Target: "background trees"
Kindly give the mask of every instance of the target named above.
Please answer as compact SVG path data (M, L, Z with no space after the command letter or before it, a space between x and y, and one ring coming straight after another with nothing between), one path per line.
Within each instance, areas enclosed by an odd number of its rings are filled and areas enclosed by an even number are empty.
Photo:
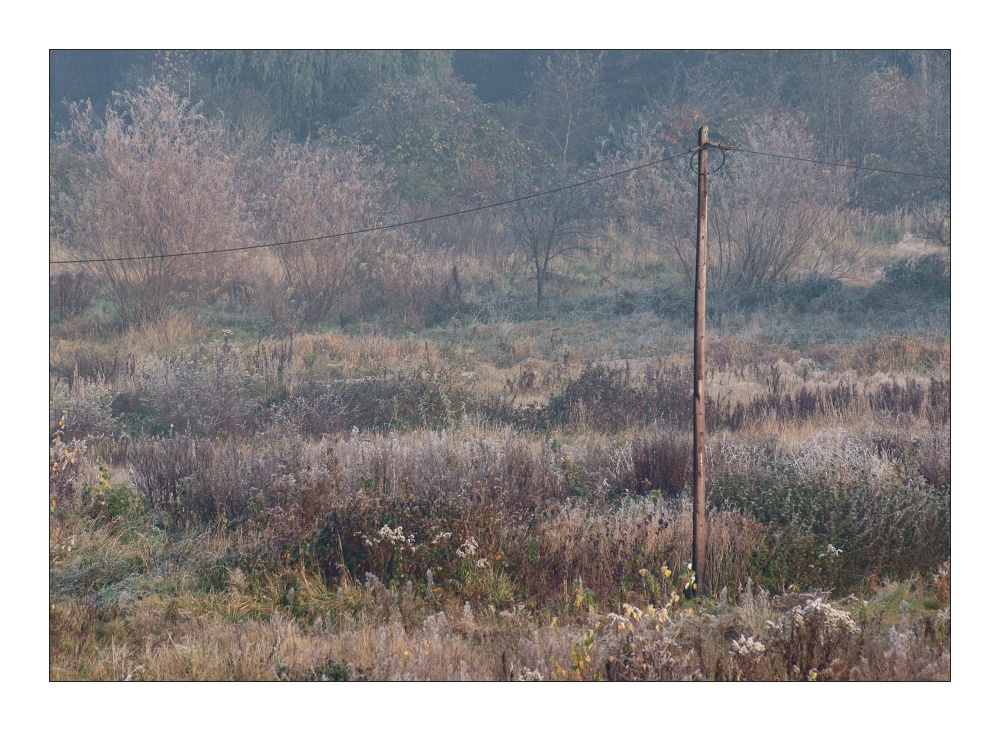
M182 253L198 241L263 243L319 236L380 222L428 217L551 189L680 153L691 146L695 127L707 122L715 139L754 149L816 159L947 176L950 162L950 57L947 52L831 51L798 52L620 51L607 52L259 51L52 52L51 228L60 245L87 252ZM686 277L693 252L693 176L680 161L505 209L428 222L400 236L367 237L365 245L339 239L281 249L240 270L281 282L286 313L305 323L343 315L356 281L376 287L372 271L359 280L359 264L404 272L417 260L427 289L406 302L431 301L428 292L464 266L503 291L523 283L539 305L554 274L581 268L569 258L586 257L590 280L608 283L610 261L624 282L630 268L660 268L666 280ZM950 245L950 190L944 181L844 171L736 153L713 179L710 239L714 280L738 302L755 289L813 274L837 277L849 275L870 217L895 220L883 241L908 233ZM206 301L214 296L221 269L241 260L234 256L208 268L159 258L92 268L124 323L155 319L178 297L175 279L193 284L182 296ZM393 285L348 308L391 307L403 280L393 275ZM105 119L97 112L116 93ZM95 103L62 103L90 95Z
M322 127L347 115L369 94L382 85L425 76L438 79L444 78L450 71L452 53L445 51L346 51L338 50L316 51L245 51L218 51L210 54L202 66L203 72L219 86L231 92L249 87L262 92L278 116L279 124L300 139L315 133Z
M483 104L474 96L474 88L451 77L422 76L381 86L370 94L338 128L341 134L356 139L369 148L393 170L397 193L411 205L442 208L481 203L498 193L495 180L495 138L499 127Z
M526 125L538 139L557 151L561 170L568 172L570 168L592 160L596 139L603 130L601 110L603 87L601 80L604 52L560 51L547 58L543 67L531 74L532 84L527 106Z
M732 302L757 290L794 277L820 273L828 275L844 265L848 249L842 245L849 229L848 222L841 214L852 193L850 175L842 168L807 165L791 160L732 154L726 168L713 179L710 191L712 219L709 229L709 276L715 289ZM817 157L814 140L804 125L787 115L762 113L746 124L739 133L740 145L752 150L765 150L777 154L810 159ZM679 262L690 278L693 265L691 247L682 241L675 241L674 248Z

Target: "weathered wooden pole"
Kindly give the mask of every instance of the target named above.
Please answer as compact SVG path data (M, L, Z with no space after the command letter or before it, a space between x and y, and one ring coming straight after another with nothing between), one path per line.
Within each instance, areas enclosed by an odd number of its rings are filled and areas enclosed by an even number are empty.
M696 596L703 592L705 585L707 519L706 514L705 447L706 428L704 394L706 289L707 277L708 130L707 125L702 125L698 133L698 202L695 305L694 329L693 454L693 567L695 574L694 592Z

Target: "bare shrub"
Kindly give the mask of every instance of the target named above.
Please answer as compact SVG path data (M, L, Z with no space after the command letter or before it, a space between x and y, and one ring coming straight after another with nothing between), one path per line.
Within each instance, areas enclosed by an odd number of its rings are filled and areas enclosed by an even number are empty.
M947 247L951 247L951 206L950 197L946 200L926 203L913 209L920 222L919 235L932 242Z
M326 237L278 247L273 251L280 264L284 294L296 319L311 323L326 320L349 308L358 296L357 290L366 268L375 265L365 254L380 240L380 234L367 234L349 237L330 236L379 224L386 207L387 185L379 165L370 160L361 147L334 144L328 139L300 144L283 137L274 141L269 157L249 171L255 178L250 189L251 203L257 222L257 235L269 243Z
M546 284L551 277L553 263L589 249L600 227L598 212L607 205L604 194L607 189L601 185L590 185L538 199L524 200L501 209L505 232L511 248L532 272L535 280L536 305L541 308ZM593 173L592 169L572 175L565 167L559 168L540 151L524 146L511 145L502 152L502 185L507 197L521 199L541 190L562 187Z
M149 438L137 440L125 450L118 450L130 468L132 482L151 507L172 513L176 519L185 521L246 520L255 506L254 493L262 497L274 482L274 474L280 471L277 448L261 448L260 444L249 441L210 441L181 436L172 438ZM286 460L295 460L294 450L282 450Z
M676 496L682 493L689 483L692 463L690 435L685 435L678 432L664 432L659 434L637 437L632 444L635 483L634 490L639 494L657 491L664 495Z
M142 431L157 435L181 433L215 436L250 432L261 407L261 402L287 394L285 373L275 374L269 363L258 364L250 357L243 356L237 349L216 342L199 345L172 358L152 360L146 363L135 379L116 394L110 406L112 416L116 417L123 429L134 433Z
M93 293L84 271L70 272L63 271L50 279L50 309L54 311L60 320L81 315L91 303Z
M643 423L655 421L661 424L680 426L689 423L692 411L691 392L692 379L684 369L664 362L650 363L635 373L628 362L624 368L600 364L588 364L578 378L571 380L564 391L551 399L545 416L554 424L569 424L580 427L585 425L604 431L616 431Z
M57 384L50 396L50 430L54 432L58 427L63 433L64 439L70 440L87 438L99 435L111 435L114 431L110 405L114 396L109 390L105 382L100 378L95 382L88 382L77 377L71 377L66 384Z
M526 533L520 540L524 546L511 556L517 560L511 571L518 585L539 601L558 596L578 577L601 603L613 602L624 595L632 595L634 601L657 601L661 589L649 582L643 572L658 573L663 566L679 576L690 559L692 539L690 520L690 502L666 501L646 498L623 502L612 509L576 504L554 510L546 517L545 530ZM714 511L709 515L707 590L714 593L726 585L735 586L744 580L762 536L762 525L735 513Z
M786 669L803 677L810 671L818 672L829 668L836 658L853 655L853 640L860 633L860 629L848 612L824 601L822 596L804 600L800 599L790 606L776 622L769 625L770 632L769 643L777 647L785 662Z
M74 439L67 443L62 440L63 435L61 428L65 426L65 416L60 422L60 430L56 431L51 440L49 451L49 488L50 496L56 499L61 503L73 502L79 497L80 478L84 468L87 445L85 440Z
M71 106L72 124L62 143L81 159L86 172L73 188L63 237L70 249L87 258L125 258L120 261L96 262L85 266L105 292L121 321L127 326L160 319L177 296L178 281L185 276L195 279L206 268L190 259L165 257L201 249L232 246L239 238L242 203L235 184L236 158L228 149L225 129L201 115L198 107L172 93L165 85L154 83L135 91L122 92L101 120L89 104Z
M943 604L950 605L951 583L950 560L944 562L935 574L933 578L933 592L936 598Z
M370 266L365 270L371 274L364 280L364 287L367 294L364 311L384 311L392 321L409 326L432 325L439 324L460 313L466 308L463 299L463 283L456 263L447 259L447 254L433 254L421 251L409 239L396 235L390 246L381 245L369 255Z
M754 290L810 273L829 276L842 275L854 270L860 251L860 243L846 241L854 221L840 209L847 199L849 177L838 169L742 154L732 153L723 172L713 178L711 191L712 223L709 227L708 275L722 300L737 305L742 297ZM780 112L755 117L741 130L739 144L750 149L803 158L815 157L812 138L802 123ZM695 250L687 236L673 237L672 254L677 265L692 282Z
M348 431L362 420L358 418L360 409L356 407L349 389L340 388L331 390L314 397L294 397L282 403L275 411L273 423L291 432L312 436L319 436Z
M855 348L843 364L864 374L871 374L881 372L889 373L895 371L931 371L950 366L950 343L933 341L899 335L883 335L868 339Z
M936 487L951 486L951 434L949 428L944 427L931 430L919 437L916 449L916 459L920 475L930 484Z

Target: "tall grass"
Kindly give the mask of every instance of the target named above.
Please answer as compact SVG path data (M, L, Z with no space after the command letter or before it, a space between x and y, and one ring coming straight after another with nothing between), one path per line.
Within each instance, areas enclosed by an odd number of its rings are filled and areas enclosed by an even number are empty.
M833 679L944 678L950 675L950 351L933 337L890 335L797 351L772 338L773 331L720 336L710 382L708 578L700 599L691 598L690 371L670 354L620 360L617 345L587 321L515 323L451 322L418 338L392 331L316 332L264 338L181 316L143 329L55 341L50 356L50 573L52 678L437 679ZM629 325L637 331L667 327L641 317Z

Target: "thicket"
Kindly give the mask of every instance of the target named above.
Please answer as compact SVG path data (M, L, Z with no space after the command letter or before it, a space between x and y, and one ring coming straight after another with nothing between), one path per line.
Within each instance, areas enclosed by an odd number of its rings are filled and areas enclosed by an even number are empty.
M88 348L78 351L71 371L53 370L51 491L60 504L90 504L97 488L116 512L141 508L175 526L220 525L258 532L266 541L236 562L240 565L286 556L335 582L370 573L384 580L428 585L427 571L458 581L466 598L505 607L532 598L541 603L558 600L561 585L581 578L601 603L642 598L645 573L665 564L680 572L689 544L686 500L690 490L690 371L656 361L641 367L589 364L541 406L517 406L513 393L474 395L448 367L318 383L306 375L294 340L260 344L244 352L226 337L167 358ZM728 346L716 348L716 364L765 386L738 399L726 394L708 402L714 534L710 541L712 591L752 578L772 590L821 586L847 593L874 576L905 578L911 571L927 575L948 558L950 535L950 381L938 377L786 384L777 363L757 362L748 351L722 358ZM896 338L877 338L853 351L860 371L912 367L931 355ZM809 427L827 435L789 450L754 435L779 424L786 428ZM864 437L837 432L837 425L863 422L883 425ZM105 464L129 478L113 487L102 471Z
M69 159L78 174L68 177L59 197L60 243L80 258L107 260L85 265L87 273L98 283L124 325L132 326L159 320L187 287L211 287L214 279L225 272L225 267L207 268L195 266L193 259L168 256L206 248L223 248L237 243L243 231L243 203L237 184L237 159L229 149L225 130L159 83L138 92L123 92L101 118L89 104L71 106L72 125L62 136L58 150Z
M568 584L581 579L601 605L653 600L643 574L665 565L680 573L690 548L690 508L684 459L658 460L659 453L683 452L677 432L649 431L631 443L610 449L588 449L568 442L554 449L550 442L508 430L456 430L312 441L290 430L222 440L182 436L125 440L52 441L53 496L61 504L92 504L94 489L117 500L123 511L136 500L168 527L226 526L229 531L250 530L261 538L254 550L232 558L231 569L258 562L271 566L277 557L322 573L331 583L372 574L395 585L410 581L430 592L434 583L454 582L462 597L506 609L523 600L540 607L559 599ZM755 440L713 441L708 587L712 593L752 580L772 591L820 586L845 594L861 588L873 576L904 579L914 572L928 576L948 559L950 550L950 487L930 484L908 457L871 459L878 447L842 437L836 447L843 455L819 461L809 447L762 462ZM100 471L101 460L131 477L115 487L87 476ZM868 471L849 464L856 458L868 461ZM68 469L70 453L80 466Z
M360 145L323 138L300 144L280 136L257 150L252 158L218 121L211 121L162 83L119 95L101 119L89 105L72 106L73 123L52 151L61 164L54 169L52 226L61 251L73 258L112 260L85 264L83 271L56 274L52 284L52 306L56 317L71 317L83 312L96 287L107 301L121 326L132 328L163 320L174 307L201 307L220 301L232 308L266 313L274 332L283 334L303 325L356 318L361 313L385 312L398 321L423 325L424 319L445 319L461 308L460 285L455 264L421 250L405 232L392 230L342 238L328 234L379 226L404 217L396 198L390 197L391 175ZM303 243L250 252L230 252L206 268L195 258L171 256L213 248L234 248L307 238Z
M450 54L388 52L165 52L138 59L126 92L112 94L106 111L74 103L51 152L51 226L58 253L77 258L148 255L154 258L90 265L88 293L99 290L124 326L161 318L169 308L221 302L242 312L266 313L275 329L383 316L411 326L445 321L467 308L470 291L506 301L524 278L531 278L538 307L554 287L591 268L594 281L606 284L664 264L671 276L690 277L694 185L682 161L503 210L502 216L476 215L409 229L325 240L215 258L211 267L159 254L292 240L375 226L531 193L666 157L689 146L690 119L705 120L724 142L770 152L867 165L947 173L949 94L947 53L895 54L880 67L861 53L817 54L822 86L848 112L834 120L815 107L812 72L803 54L640 54L629 62L632 71L665 81L654 65L697 72L704 88L661 84L646 100L610 111L622 102L615 53L539 53L516 93L502 104L487 105L452 71ZM814 285L856 275L884 222L899 219L889 235L896 240L909 232L938 243L950 244L949 189L791 161L733 153L713 180L712 277L717 309L754 308L805 278ZM81 284L52 283L55 317L75 317L89 300ZM763 95L754 103L723 79L737 61L741 78ZM147 68L160 80L144 85L139 70ZM296 109L296 120L279 116L275 109ZM617 314L627 314L632 305L623 299Z

